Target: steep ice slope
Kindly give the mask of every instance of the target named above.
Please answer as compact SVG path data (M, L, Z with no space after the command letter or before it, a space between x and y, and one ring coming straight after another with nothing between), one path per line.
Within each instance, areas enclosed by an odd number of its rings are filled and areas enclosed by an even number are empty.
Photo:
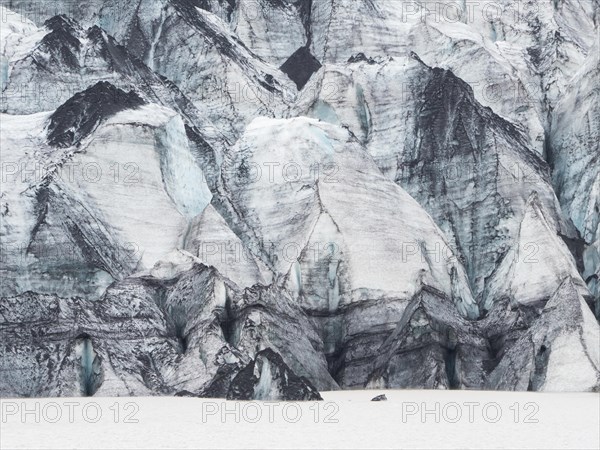
M549 214L542 204L537 193L533 193L529 199L519 226L518 237L508 253L504 255L488 284L484 308L489 310L502 299L510 299L511 304L531 305L548 300L565 278L570 278L572 284L578 291L579 295L589 298L590 294L578 271L575 261L566 244L557 233L548 218Z
M275 66L279 66L299 47L306 45L310 28L311 0L185 0L179 2L187 6L200 8L216 15L231 28L245 45L254 53ZM40 25L49 17L56 15L63 14L82 22L87 26L97 25L108 28L120 41L131 40L139 52L147 58L154 52L161 38L168 12L166 6L169 0L136 0L132 2L120 0L91 0L81 4L67 0L55 0L48 4L40 6L35 0L2 0L1 4L25 16Z
M148 102L158 103L173 109L181 114L189 128L188 132L199 144L199 153L203 154L214 164L227 141L211 122L208 111L203 107L198 108L180 92L177 86L153 72L97 25L85 30L74 21L65 16L55 16L47 21L37 34L43 34L40 40L26 49L20 45L21 56L10 63L11 74L3 92L3 109L12 114L27 114L55 109L75 94L101 81L108 81L119 88L127 90L134 89Z
M48 142L51 146L59 148L79 147L85 139L89 137L98 127L109 118L122 111L129 109L137 109L146 103L134 90L127 93L107 82L100 82L90 88L78 93L57 108L52 114L47 128Z
M533 78L524 80L535 89L542 101L543 110L547 114L544 123L548 131L552 119L550 114L568 88L569 82L579 69L598 41L598 34L600 23L600 3L596 0L583 1L573 0L566 0L558 2L551 0L528 0L516 3L509 0L502 0L491 8L482 3L474 2L471 6L473 14L473 27L479 29L485 36L486 32L493 41L503 41L513 47L526 52L527 61L533 69Z
M598 342L600 338L600 329L590 309L580 294L577 286L567 277L541 311L539 317L533 319L526 314L512 311L508 314L517 317L513 327L519 337L501 356L499 364L490 375L485 386L492 389L515 390L579 391L584 390L597 391L600 386L600 359ZM497 317L491 315L488 330L493 330Z
M97 296L110 281L126 276L137 267L149 267L180 244L191 219L202 212L212 198L203 175L191 152L183 121L174 111L155 105L139 106L141 100L132 93L127 95L104 81L75 96L51 115L16 116L2 115L3 163L12 165L15 173L2 185L3 211L2 217L3 243L9 246L8 282L3 285L4 294L19 293L28 290L62 294L79 293ZM30 149L23 156L22 148Z
M197 6L212 12L216 14L232 28L243 42L256 54L267 61L278 66L284 63L298 48L303 47L310 43L311 0L200 0L196 1Z
M476 389L482 385L489 356L486 342L477 329L477 324L466 320L439 297L438 293L425 289L421 294L414 298L406 308L395 330L382 345L367 386L374 389L395 386L406 388L419 388L442 389L459 388Z
M205 104L215 117L214 122L229 136L237 137L255 116L281 116L287 110L286 103L292 99L296 91L295 86L284 74L258 58L239 41L216 16L194 7L184 0L172 0L168 10L170 14L163 27L161 43L155 54L155 70L175 82L193 101ZM178 44L182 38L187 40L185 48Z
M0 16L2 19L2 26L0 30L0 87L3 91L10 73L10 61L17 59L21 56L22 49L27 49L41 39L42 35L34 23L22 16L0 5Z
M265 287L257 286L245 290L241 297L229 302L226 321L223 325L229 342L245 354L250 355L252 359L257 360L263 350L269 349L281 355L285 364L291 368L295 374L306 377L317 389L337 389L338 385L330 374L324 349L326 345L319 328L301 308L296 299L286 291L274 285Z
M28 293L18 297L2 299L3 334L10 338L3 342L3 363L12 365L15 369L2 378L3 391L14 395L29 396L149 395L172 392L178 384L191 390L192 386L210 380L199 359L184 356L166 302L178 291L177 286L171 287L172 295L167 289L158 290L160 280L130 279L111 287L99 301L93 303L76 299L65 299ZM211 312L222 300L222 295L216 295L218 280L201 270L197 270L186 277L203 277L203 291L197 291L200 309L205 302L206 313L195 317L195 323L212 322ZM203 338L209 346L206 352L213 351L212 358L220 351L220 346L211 346L213 333L206 329ZM224 348L221 356L234 364L240 357ZM201 342L190 338L188 346L192 348L199 347ZM45 356L42 364L34 363L41 353ZM46 334L53 334L53 339L39 339ZM214 329L218 342L220 331L217 325ZM85 346L88 357L77 350ZM215 364L212 359L206 363Z
M194 1L180 0L140 0L126 3L116 0L110 0L105 2L95 1L86 9L73 11L68 1L55 9L73 14L75 20L79 19L84 27L97 25L113 36L133 55L137 55L154 71L175 83L200 111L207 110L210 119L228 138L235 139L252 118L259 115L280 116L287 110L286 102L292 99L296 91L294 84L278 69L266 63L249 50L217 16L196 7Z
M369 58L361 54L353 57L348 64L327 66L310 81L296 105L297 110L329 122L348 126L367 147L382 172L402 186L429 212L449 238L452 246L463 259L475 295L482 301L486 297L488 280L509 250L515 245L519 232L519 224L525 213L528 199L535 192L547 211L549 224L554 233L574 238L576 233L561 217L560 207L552 189L548 165L528 148L527 141L514 126L478 103L470 86L447 70L429 68L413 53L410 58ZM547 250L562 252L564 245L556 239L557 248ZM555 286L547 294L547 298L555 291Z
M529 69L523 50L509 47L505 50L468 23L461 23L456 16L457 3L453 2L450 8L444 9L441 3L414 2L400 3L393 0L369 1L336 0L332 2L313 2L313 18L311 25L313 53L322 64L342 64L360 51L369 57L405 57L413 50L429 65L450 69L473 86L476 98L482 104L493 108L498 114L519 124L529 138L531 147L539 153L543 152L544 132L540 109L528 96L527 84L529 78L521 76L521 72L528 73Z
M256 119L226 158L223 168L222 198L214 203L243 242L245 254L241 259L222 254L241 275L249 270L246 255L261 260L271 269L279 283L292 291L299 304L313 316L325 345L324 351L336 380L341 386L359 386L365 383L371 370L371 359L400 318L408 302L426 286L432 287L440 298L465 316L477 317L478 309L472 298L463 269L433 221L407 193L383 176L363 147L348 130L306 118L286 120ZM222 234L211 225L195 227L194 232L207 242L218 242Z
M53 160L60 161L62 154L48 148L44 129L49 119L49 112L26 116L13 116L2 114L0 118L0 136L3 180L0 186L1 212L0 217L0 231L2 251L2 296L13 292L36 288L28 280L29 265L34 264L35 259L32 255L28 256L31 234L35 232L36 219L39 199L35 187L40 184L46 173L45 164L51 165ZM61 253L57 251L53 254L46 253L46 258L63 267L68 266L68 260L72 258L69 252ZM88 288L94 289L94 272L85 276L88 281Z
M243 288L251 287L258 283L266 285L270 284L274 279L273 274L260 259L253 255L238 236L234 233L226 222L213 205L209 205L203 212L193 220L187 233L184 248L205 264L214 267L239 286Z
M584 2L572 0L557 3L552 0L515 2L508 0L493 3L473 1L457 2L451 0L436 2L419 1L399 3L393 0L337 0L329 2L253 1L233 2L213 0L204 2L200 6L218 14L231 25L246 44L268 60L275 56L280 63L280 49L293 42L288 55L307 43L319 62L339 64L361 51L369 57L386 56L399 57L415 50L428 64L449 69L473 86L477 100L523 128L531 139L530 146L541 154L545 148L545 133L550 125L548 110L552 109L593 45L598 31L598 4L596 0ZM291 30L284 39L275 34L281 29ZM304 35L296 34L302 25L304 29ZM271 47L270 55L263 49Z
M558 2L552 0L515 2L508 0L498 2L456 1L436 2L421 1L401 3L391 0L371 1L336 0L332 2L313 2L314 15L311 24L313 54L323 63L342 63L360 51L369 56L401 56L413 51L419 54L427 64L452 70L455 74L472 85L478 101L524 129L530 138L531 147L540 153L544 152L544 137L549 128L551 119L549 114L597 40L600 22L598 12L600 6L597 0L587 1L570 0Z
M600 81L600 60L597 49L595 54L590 56L570 86L567 93L557 106L552 126L550 158L554 169L553 178L559 198L565 212L577 228L585 247L583 253L583 276L596 299L596 316L600 316L600 146L600 92L598 88Z
M241 292L215 271L183 255L177 261L177 270L165 276L146 275L130 278L111 286L100 300L94 302L30 293L0 300L0 325L3 334L2 353L3 376L0 387L3 394L17 396L53 396L194 395L251 399L286 399L306 400L319 398L315 388L302 374L309 376L321 389L332 389L336 386L327 373L325 359L317 354L308 339L318 341L315 331L292 303L284 304L285 293L262 288ZM295 372L282 359L277 350L285 354Z
M296 118L288 120L257 119L248 127L244 136L228 154L223 167L223 189L238 215L232 221L240 220L251 232L242 234L249 244L259 242L258 253L277 274L289 274L295 263L292 251L282 252L286 244L294 244L306 257L309 266L311 234L323 239L330 231L330 238L320 244L338 246L332 250L324 247L323 252L340 259L348 276L349 285L342 288L349 296L344 301L355 301L372 289L396 295L412 296L423 282L450 294L452 286L451 269L458 271L457 279L464 283L464 276L450 251L444 259L407 256L407 244L417 242L432 253L437 245L446 245L444 238L431 219L410 196L397 186L385 179L359 142L345 129L307 118ZM470 297L456 300L465 313L473 311ZM397 267L404 267L400 274Z
M598 284L598 212L595 116L597 69L591 50L598 22L598 1L521 2L513 15L512 2L502 0L487 18L480 2L447 2L446 17L414 9L432 4L383 1L194 0L53 2L43 14L32 0L2 0L2 4L23 9L41 28L11 13L8 28L2 27L4 110L35 115L1 116L3 178L1 205L3 293L1 331L9 337L0 362L11 369L0 390L11 395L174 394L253 399L317 399L316 390L350 386L597 390L597 356L589 348L599 328L585 308ZM330 124L307 119L253 119L306 114ZM297 93L294 83L303 91L291 112L287 107ZM549 168L535 153L546 155L554 171L552 180ZM35 162L45 165L42 174L30 169ZM550 185L553 180L565 217ZM99 300L87 303L73 295Z
M381 354L379 347L388 337L396 347L419 358L420 352L390 335L412 300L422 295L442 305L459 322L478 314L463 269L448 249L444 237L428 215L397 185L383 177L363 147L346 129L299 117L291 120L255 119L224 165L222 189L230 195L231 203L238 216L229 220L240 228L241 241L255 253L255 258L270 267L279 283L254 286L243 291L192 256L167 255L150 269L160 250L177 246L166 219L180 220L174 213L164 210L157 191L149 192L161 223L160 228L140 222L152 219L135 203L136 186L122 202L119 189L103 184L97 189L75 183L66 187L88 197L88 205L121 235L132 236L134 224L143 253L140 265L149 269L112 286L90 311L81 301L42 297L41 303L64 302L64 316L41 323L36 318L37 306L23 313L30 319L10 321L3 325L12 336L4 355L16 367L28 367L37 352L50 352L49 361L22 380L12 371L2 390L25 395L139 395L152 393L226 396L235 398L302 399L314 398L313 385L320 389L364 386L373 370L373 358ZM134 133L138 148L143 146L144 133L129 130L128 123L148 114L147 105L132 111L127 110L109 118L82 142L90 140L79 158L96 157L101 145L102 152L123 153ZM224 222L209 208L188 231L186 240L223 238ZM317 177L307 171L294 182L288 169L251 180L242 167L260 167L267 161L274 168L293 161L299 170L320 167ZM57 335L55 344L14 337L39 333L39 326ZM174 113L152 106L159 133L165 120L176 120ZM416 375L408 383L397 378L389 381L389 386L430 386ZM447 373L451 358L430 363L435 371ZM27 304L30 294L2 300L10 306ZM245 262L236 261L242 281L253 275ZM481 377L464 373L465 385L480 387ZM472 364L481 367L486 344L476 340L478 362ZM56 359L65 360L63 371L51 370ZM169 187L165 187L176 207L183 207ZM443 353L457 346L450 341L441 343ZM146 190L153 173L142 173ZM74 330L70 335L59 329L60 323ZM273 202L258 201L271 195ZM151 247L144 239L156 241ZM111 137L124 144L120 148Z
M242 42L256 54L278 67L299 48L306 45L321 63L342 63L360 51L370 56L402 56L411 51L417 52L428 64L449 69L473 86L477 100L526 131L532 149L540 153L545 152L545 135L549 130L551 119L548 115L594 44L599 28L598 1L567 0L559 2L543 0L485 2L473 1L456 2L452 0L400 2L393 0L336 0L324 2L305 0L189 0L120 2L116 0L87 2L84 7L58 0L50 10L65 13L82 20L88 25L99 24L137 53L147 57L161 54L160 46L171 38L163 37L172 9L191 11L195 17L197 8L214 12L236 32ZM40 21L39 10L31 0L5 0L13 7L35 20Z
M526 0L518 2L503 0L491 3L466 0L461 5L451 0L444 0L435 7L423 1L420 10L412 15L436 17L438 22L446 26L455 21L466 26L487 41L487 48L497 47L494 51L500 52L510 64L524 84L525 90L522 94L527 94L532 101L541 101L541 114L546 113L546 117L541 117L545 127L549 129L549 114L567 88L569 82L597 42L600 4L597 0L582 1L574 0L565 0L558 2L551 0Z

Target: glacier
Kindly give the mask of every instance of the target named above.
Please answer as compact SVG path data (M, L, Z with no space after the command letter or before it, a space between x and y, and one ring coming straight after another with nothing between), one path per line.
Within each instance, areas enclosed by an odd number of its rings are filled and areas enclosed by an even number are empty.
M599 1L497 1L492 11L480 2L363 0L93 0L83 3L59 0L43 8L35 0L1 0L0 67L1 100L0 271L0 394L4 397L174 396L253 400L322 400L322 391L408 389L597 392L600 388L600 161L599 157L600 7Z

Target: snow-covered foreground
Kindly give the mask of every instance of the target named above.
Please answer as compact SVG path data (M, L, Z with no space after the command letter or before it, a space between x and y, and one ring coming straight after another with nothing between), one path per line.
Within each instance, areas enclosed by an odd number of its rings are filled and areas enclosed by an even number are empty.
M237 402L188 398L145 398L5 399L1 401L2 413L0 436L1 448L91 448L95 449L142 448L474 448L598 449L600 445L600 395L458 391L385 391L388 402L370 402L371 398L384 392L374 391L338 391L322 393L324 402L291 403L277 402Z

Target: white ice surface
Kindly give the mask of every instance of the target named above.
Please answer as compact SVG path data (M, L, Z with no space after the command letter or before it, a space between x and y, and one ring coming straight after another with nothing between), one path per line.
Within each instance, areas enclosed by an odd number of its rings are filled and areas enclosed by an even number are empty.
M541 204L536 193L529 200L522 220L520 225L519 236L508 255L504 258L490 283L487 304L490 308L494 301L504 296L511 296L516 303L525 304L549 298L567 276L571 276L583 295L585 291L585 285L579 274L574 260L567 246L558 235L548 219L549 214Z
M369 400L385 391L338 391L323 393L324 402L293 403L233 402L187 398L158 398L30 399L2 401L1 448L78 448L82 449L153 448L374 448L453 448L476 449L500 448L563 449L597 449L600 444L600 396L596 394L559 394L457 391L386 391L388 402L373 402ZM33 413L22 419L21 412L25 407L33 411L36 403L40 404L39 422ZM56 412L49 405L52 401L64 414L54 425L42 417L54 419ZM91 420L99 409L103 416L95 423L84 420L82 412L85 408ZM437 424L435 414L422 415L424 409L434 410L439 403L440 418ZM73 419L70 423L66 402L75 402ZM471 421L467 402L473 402ZM121 411L116 424L114 415L115 409ZM501 411L501 417L495 422L496 411ZM13 408L18 408L16 414L7 415ZM138 423L124 423L129 413L129 419ZM455 421L459 410L463 416ZM515 409L520 411L516 422ZM416 407L416 414L409 414Z
M345 265L348 278L347 290L350 294L340 300L334 291L317 298L328 298L329 305L346 303L384 294L389 298L410 298L425 284L449 294L453 289L452 270L456 267L460 295L455 299L464 314L476 315L474 303L462 268L456 261L443 234L423 208L404 190L383 176L364 148L343 128L304 117L291 119L257 118L248 126L244 135L231 152L223 169L225 188L230 191L245 220L263 242L272 244L279 257L274 264L275 270L281 274L289 273L296 261L283 250L291 247L303 250L325 249L324 245L334 245L322 252L336 252ZM322 258L304 253L300 260L305 275L315 276ZM244 181L238 173L244 163L261 170L259 175ZM330 285L335 286L335 268L327 268L333 272L329 277ZM195 232L202 237L202 228ZM277 169L268 170L269 165Z
M73 192L80 193L95 210L102 213L122 240L133 244L142 263L141 268L149 268L180 245L189 220L203 211L210 201L211 196L201 171L194 163L185 135L184 122L172 110L156 105L146 105L134 110L127 110L115 115L97 130L83 151L71 161L83 167L99 168L96 174L92 173L91 178L77 177L69 184ZM62 170L61 179L70 181L68 167Z
M44 31L37 28L34 23L17 13L0 5L0 18L1 22L0 31L0 84L3 89L11 70L10 64L15 61L21 58L41 40L44 35Z

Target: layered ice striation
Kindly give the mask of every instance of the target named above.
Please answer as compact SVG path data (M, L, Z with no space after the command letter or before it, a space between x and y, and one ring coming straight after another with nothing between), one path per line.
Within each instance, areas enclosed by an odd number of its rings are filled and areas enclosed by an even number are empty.
M525 215L530 197L535 196L545 209L550 233L572 240L577 240L577 231L562 215L559 203L554 192L548 164L528 146L528 140L519 129L478 102L471 87L450 71L426 66L416 53L404 58L370 58L362 54L355 55L345 64L327 66L313 78L294 106L297 111L327 122L348 127L366 147L382 173L405 189L429 212L448 238L452 249L465 265L475 298L487 309L493 295L489 284L501 261L516 251L536 251L540 243L522 241L520 245L531 246L524 249L515 248L520 222ZM564 251L560 237L548 251Z
M150 267L181 244L189 222L209 204L212 197L201 168L196 162L182 118L172 110L154 104L144 104L134 92L127 93L105 82L101 82L76 95L50 115L43 113L27 116L2 115L3 151L7 173L2 188L4 211L2 219L5 282L2 287L3 295L20 293L28 290L98 296L111 281L121 279L137 270ZM22 134L17 133L20 127L28 130Z
M596 317L600 317L600 133L600 116L598 83L600 79L600 68L599 47L596 53L589 57L571 84L569 93L562 98L557 107L552 126L550 160L554 168L553 178L557 193L564 211L577 228L580 238L580 253L582 268L582 275L590 290L595 296L595 307Z
M253 400L320 400L319 390L359 388L489 389L563 391L598 391L600 185L598 155L598 1L498 1L493 9L480 2L365 0L92 0L86 3L56 0L42 11L34 0L1 0L0 50L2 182L0 186L1 287L0 292L0 394L7 396L177 395Z

